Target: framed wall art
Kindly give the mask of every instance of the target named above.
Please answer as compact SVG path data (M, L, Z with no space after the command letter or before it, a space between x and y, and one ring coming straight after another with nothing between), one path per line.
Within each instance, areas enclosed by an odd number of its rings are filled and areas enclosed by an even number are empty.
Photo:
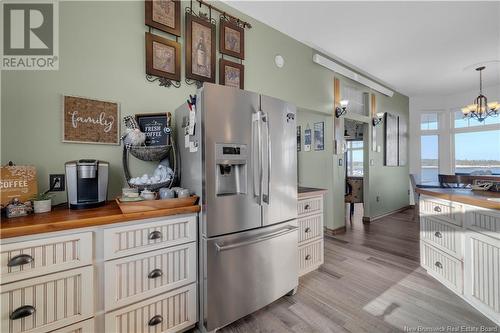
M398 117L398 165L401 166L406 166L408 158L407 159L408 153L408 127L406 121L402 117Z
M116 102L100 100L74 96L63 96L63 138L62 142L75 143L82 143L105 144L120 145L120 105Z
M319 151L324 150L324 122L317 122L319 123L314 123L314 149L315 151Z
M180 1L172 0L145 0L145 24L149 26L180 37L181 35L181 28L180 9L181 5Z
M210 82L215 83L216 54L215 45L216 38L215 31L216 30L215 25L204 19L193 15L189 13L186 13L186 78L204 82Z
M234 87L241 89L244 89L244 65L226 60L224 59L220 59L219 64L219 83L222 85Z
M311 151L311 145L312 139L311 130L310 128L306 128L304 132L304 151Z
M301 126L297 126L297 152L300 152L301 150Z
M165 78L176 81L181 81L181 70L180 66L181 50L180 44L175 41L171 40L146 32L146 74Z
M221 53L229 55L240 59L244 59L244 29L233 22L229 20L221 20L219 29L220 33L219 40L220 44L219 48Z
M155 146L166 145L170 144L170 138L171 130L169 126L169 113L150 113L148 114L137 114L135 117L140 130L146 135L146 146Z
M385 113L384 117L385 117L384 121L385 131L385 166L398 166L398 116L389 113Z

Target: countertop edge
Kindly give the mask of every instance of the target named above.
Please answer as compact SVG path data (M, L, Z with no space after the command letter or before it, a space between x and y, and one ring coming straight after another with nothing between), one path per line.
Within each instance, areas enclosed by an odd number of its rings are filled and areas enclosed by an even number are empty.
M438 198L470 205L488 209L500 210L500 202L488 201L486 196L480 194L472 193L468 195L459 193L449 193L438 191L434 189L430 188L417 188L416 192L422 195L432 196ZM473 196L476 195L476 197Z
M202 209L199 205L190 206L157 210L144 212L120 214L115 214L104 216L92 217L79 219L61 220L51 222L28 225L10 226L7 228L0 228L0 239L4 239L17 237L28 236L43 233L47 233L61 231L100 226L150 218L165 217L184 214L197 213ZM5 224L10 222L1 222Z

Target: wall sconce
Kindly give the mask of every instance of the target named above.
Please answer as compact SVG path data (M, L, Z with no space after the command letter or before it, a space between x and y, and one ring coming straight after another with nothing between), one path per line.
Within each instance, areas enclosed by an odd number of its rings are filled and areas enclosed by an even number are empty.
M372 123L374 127L375 127L383 121L383 119L384 113L377 113L372 119Z
M347 100L342 100L339 102L340 106L337 106L335 110L335 116L338 118L345 114L347 112L347 108L349 101Z

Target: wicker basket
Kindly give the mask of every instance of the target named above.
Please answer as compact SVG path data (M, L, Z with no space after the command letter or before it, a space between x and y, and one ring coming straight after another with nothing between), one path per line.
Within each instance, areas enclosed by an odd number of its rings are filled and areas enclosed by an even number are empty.
M160 161L167 157L169 154L172 146L168 145L162 145L160 146L135 146L128 148L131 155L141 160L146 161Z

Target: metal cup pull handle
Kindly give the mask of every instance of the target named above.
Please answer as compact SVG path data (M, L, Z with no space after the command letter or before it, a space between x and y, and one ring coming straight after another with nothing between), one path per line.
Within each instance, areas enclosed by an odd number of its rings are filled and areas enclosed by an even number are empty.
M15 320L30 316L34 314L36 310L33 306L29 305L25 305L18 308L11 313L9 317L11 321L12 320Z
M24 265L32 262L34 259L33 257L27 254L19 254L21 255L17 255L10 259L7 264L8 267L12 267Z
M436 263L435 261L435 266L441 269L443 268L443 266L441 262L437 261Z
M306 233L308 233L312 230L308 227L306 227L304 231Z
M437 231L435 233L435 237L440 238L442 238L442 236L441 232Z
M310 205L308 204L307 203L304 207L305 210L309 210L310 209Z
M155 316L151 318L148 322L148 325L151 326L155 326L163 322L163 317L160 315L155 315Z
M307 256L306 254L305 260L310 260L311 258L312 257L308 254Z
M162 237L162 233L160 231L156 230L152 232L148 235L149 240L154 240L161 239Z
M162 270L160 269L156 269L152 270L148 275L149 280L150 279L154 279L162 276L163 274Z
M435 213L436 212L441 212L442 211L441 208L442 207L436 206L434 208Z

